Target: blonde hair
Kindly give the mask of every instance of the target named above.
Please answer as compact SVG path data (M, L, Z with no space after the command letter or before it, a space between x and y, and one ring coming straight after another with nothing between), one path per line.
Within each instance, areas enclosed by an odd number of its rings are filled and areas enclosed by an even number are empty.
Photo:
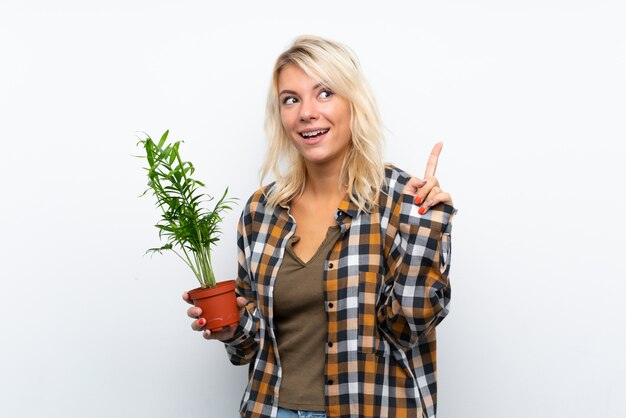
M270 190L267 197L268 206L273 207L286 204L303 193L306 181L306 167L303 158L292 143L281 122L280 105L278 94L278 78L282 69L288 65L295 65L304 71L307 75L331 89L338 95L347 99L350 104L351 115L350 128L352 136L351 145L341 167L339 186L347 186L350 198L361 211L369 212L377 205L378 195L385 179L384 166L382 159L382 131L380 117L376 103L370 88L361 71L357 58L349 48L339 43L318 37L306 35L296 38L292 45L277 58L273 71L272 81L267 99L265 129L269 144L266 157L261 172L261 184L269 171L274 175L276 183ZM283 174L280 166L286 170Z

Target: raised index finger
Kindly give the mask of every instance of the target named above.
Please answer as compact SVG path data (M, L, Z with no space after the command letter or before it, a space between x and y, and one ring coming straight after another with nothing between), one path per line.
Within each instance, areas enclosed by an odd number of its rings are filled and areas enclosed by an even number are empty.
M436 171L439 156L441 152L443 146L443 142L437 142L434 146L429 157L426 167L425 172L424 179L430 176L434 176Z

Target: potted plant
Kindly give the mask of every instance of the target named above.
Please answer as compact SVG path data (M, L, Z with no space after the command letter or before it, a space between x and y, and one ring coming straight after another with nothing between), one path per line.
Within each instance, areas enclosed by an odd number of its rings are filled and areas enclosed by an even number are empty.
M212 209L207 208L207 203L214 198L200 190L205 184L192 178L195 168L191 162L182 160L179 153L179 148L182 141L167 143L169 131L166 131L157 143L149 137L138 142L143 146L148 164L147 171L149 187L142 195L152 191L157 200L157 205L162 211L161 219L155 226L159 231L159 238L166 237L167 243L161 247L148 249L146 253L169 251L173 252L189 266L200 283L200 287L187 292L194 304L202 309L202 317L206 322L206 328L214 332L238 323L239 319L235 290L235 280L230 280L216 283L211 257L211 247L217 243L221 232L219 228L223 212L232 209L230 205L237 199L227 198L228 187Z

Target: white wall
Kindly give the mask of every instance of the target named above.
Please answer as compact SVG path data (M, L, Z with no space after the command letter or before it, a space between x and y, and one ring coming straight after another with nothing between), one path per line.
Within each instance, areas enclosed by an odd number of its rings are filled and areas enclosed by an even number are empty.
M233 417L246 381L246 368L230 366L222 346L191 331L180 293L195 286L194 278L175 256L142 257L144 250L159 243L153 225L159 217L151 198L137 199L146 186L135 133L145 131L156 137L169 128L174 138L184 139L183 156L193 161L214 195L227 187L244 201L256 187L264 144L262 121L272 62L297 34L313 33L345 42L355 50L377 95L387 130L386 160L420 176L431 145L438 140L446 141L438 172L443 187L451 192L459 212L454 224L453 310L439 329L440 418L529 417L624 417L618 398L626 392L626 355L623 189L626 130L626 7L623 1L423 1L384 6L381 2L205 1L2 1L0 8L0 115L1 157L0 417ZM223 241L216 251L217 271L222 279L235 277L235 225L241 206L225 220Z

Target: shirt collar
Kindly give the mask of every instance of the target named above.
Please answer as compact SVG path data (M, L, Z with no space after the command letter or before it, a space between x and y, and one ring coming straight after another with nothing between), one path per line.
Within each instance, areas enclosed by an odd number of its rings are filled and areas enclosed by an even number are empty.
M340 222L342 222L346 214L353 218L357 218L359 211L359 209L356 203L350 199L350 193L347 191L342 200L338 206L335 215L335 219ZM290 221L289 214L289 210L290 208L288 204L278 204L275 209L275 215L280 218Z
M344 196L343 200L340 203L338 207L337 216L341 216L341 213L346 213L352 218L356 218L359 212L359 209L356 203L350 199L350 194L348 191Z

